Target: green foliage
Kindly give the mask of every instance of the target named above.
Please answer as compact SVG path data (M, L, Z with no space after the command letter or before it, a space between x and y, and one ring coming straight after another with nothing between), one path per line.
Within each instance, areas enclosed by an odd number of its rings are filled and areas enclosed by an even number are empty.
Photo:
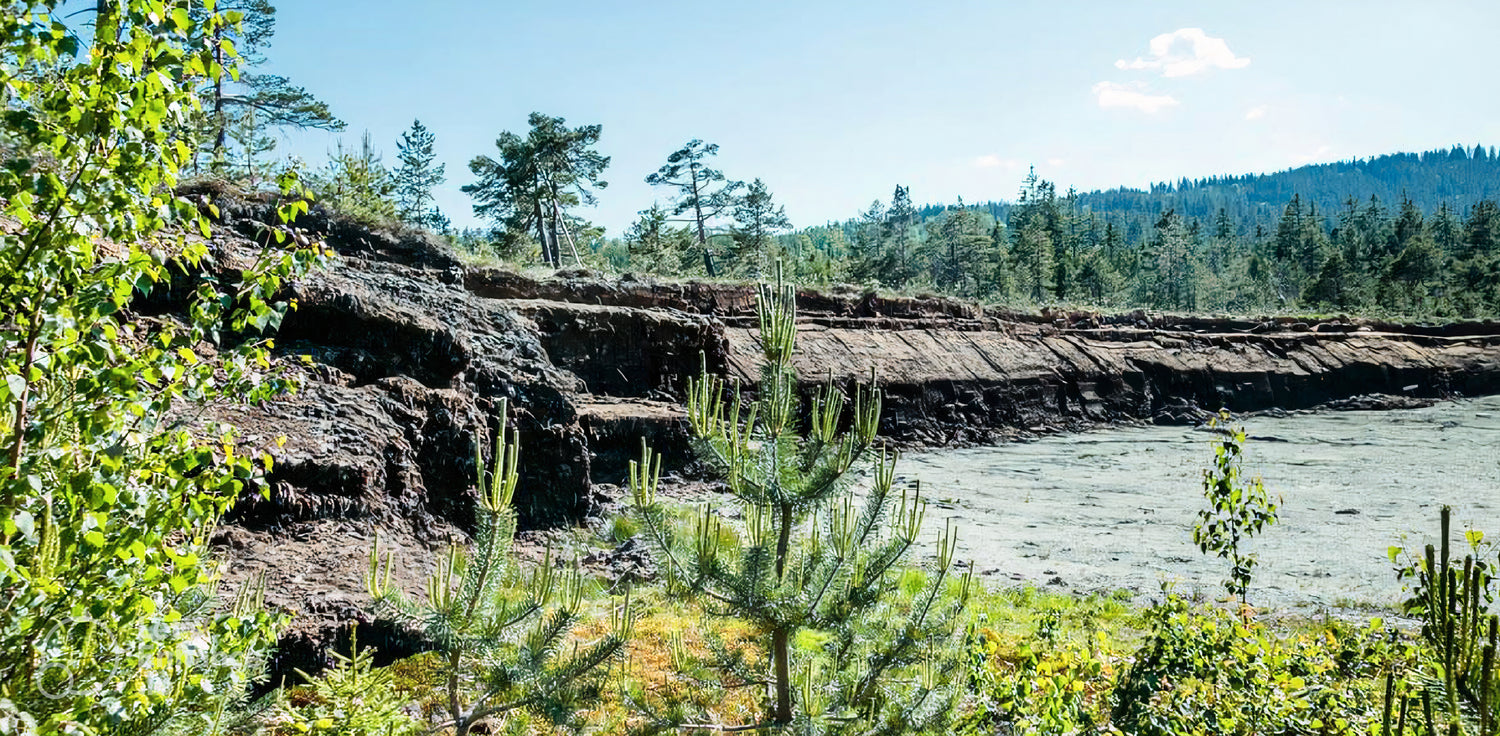
M676 190L677 195L670 211L671 216L691 215L692 231L701 254L704 271L710 278L718 275L708 235L709 223L735 205L745 182L727 180L723 172L707 165L707 159L717 155L719 146L694 139L681 148L669 155L666 163L656 172L646 177L645 182L653 186L666 186Z
M983 227L976 212L963 207L961 200L958 206L947 211L933 223L926 247L933 266L934 284L948 292L969 297L977 297L988 293L993 282L992 273L996 260L991 236Z
M619 515L610 520L608 539L616 544L625 542L639 534L640 530L639 524L629 515Z
M1127 190L1059 194L1053 184L1029 173L1015 202L913 206L907 189L898 185L888 208L878 201L849 220L777 236L769 251L793 251L802 235L817 241L829 231L838 231L848 248L825 252L833 262L828 270L862 284L897 288L930 285L943 293L1021 305L1085 304L1097 307L1141 307L1181 311L1248 313L1326 308L1399 316L1481 317L1500 313L1500 245L1495 236L1500 209L1493 198L1500 187L1496 159L1477 149L1475 153L1383 156L1375 161L1312 167L1266 176L1219 178L1152 187L1150 192ZM1460 212L1435 184L1450 176L1475 184L1463 192L1473 206ZM1420 200L1396 196L1405 188L1422 192ZM1389 183L1419 177L1410 187ZM990 233L985 244L977 231ZM1421 206L1436 208L1424 216Z
M626 233L625 242L628 248L630 268L649 273L671 275L686 275L700 272L692 235L688 228L671 226L668 211L654 205L649 209L641 211L639 218Z
M661 466L647 449L629 473L635 508L647 537L657 548L668 585L702 596L716 612L752 623L762 632L769 662L771 693L762 725L794 726L798 732L902 731L941 726L950 705L953 624L967 601L970 578L962 576L951 595L945 595L952 573L954 538L948 529L939 537L936 565L900 597L891 593L907 554L919 535L925 504L918 488L895 491L895 455L872 448L880 410L879 391L856 389L848 431L840 431L845 413L844 395L828 384L811 406L805 438L797 428L798 387L792 361L796 332L794 288L762 286L758 306L763 363L755 401L746 412L737 387L727 395L722 381L704 372L689 388L688 417L700 453L723 473L745 523L733 533L707 504L684 534L655 494ZM871 485L858 500L851 491L856 463L871 466ZM873 620L888 620L888 626L869 626ZM897 672L910 679L897 685Z
M341 140L323 169L312 177L311 186L325 205L331 209L372 227L388 226L396 221L397 212L395 199L396 183L374 148L368 130L361 136L361 144L358 151L346 151Z
M472 159L469 166L477 181L461 188L475 199L474 215L492 221L504 240L517 241L534 232L545 263L556 268L563 264L562 247L565 238L574 249L587 223L571 216L568 210L581 204L592 205L596 200L592 190L608 186L601 176L611 159L595 151L603 126L589 125L568 129L565 119L532 112L529 118L530 131L525 137L506 131L497 138L498 160L483 155Z
M1113 725L1123 732L1143 736L1186 734L1369 734L1382 715L1382 702L1375 684L1380 673L1410 657L1408 647L1376 620L1360 630L1337 624L1311 633L1282 634L1257 621L1249 621L1218 607L1194 608L1173 594L1147 612L1151 635L1116 687Z
M770 265L780 261L779 242L774 236L777 232L790 228L790 223L786 217L784 207L774 203L772 195L766 185L758 178L748 185L744 195L737 200L733 208L734 225L731 232L734 245L731 272L754 279L767 274Z
M376 668L372 650L360 650L356 641L349 656L331 652L338 663L315 678L298 671L307 683L306 691L295 691L283 697L275 720L281 732L314 736L413 736L424 731L419 723L404 712L407 699L396 691L393 671L387 668Z
M283 283L317 263L319 251L270 248L230 281L207 272L213 255L204 241L163 232L170 225L209 229L194 207L170 194L193 151L182 137L196 109L193 85L224 73L215 39L231 18L193 16L188 2L99 3L91 48L80 50L78 38L51 16L55 2L13 2L0 19L6 161L0 173L0 201L11 224L0 232L0 499L0 655L0 730L10 733L222 732L275 634L277 619L262 609L253 586L230 605L216 598L216 568L205 546L214 523L240 494L257 488L271 458L242 455L230 428L186 425L176 410L183 404L259 400L288 387L270 368L264 331L276 329L287 305L271 301ZM122 319L133 298L179 281L192 284L182 319ZM276 239L307 202L292 198L282 208Z
M252 130L261 130L261 126L342 131L346 124L333 116L326 104L283 76L253 73L267 61L264 53L275 31L275 7L267 0L220 0L212 5L197 2L189 5L189 18L202 25L216 12L228 22L213 24L207 42L209 62L227 73L202 76L196 88L199 105L194 127L197 140L193 166L196 172L206 157L212 170L222 175L237 175L235 161L253 161L257 154L274 148L274 139L243 132L246 125ZM247 167L248 176L254 183L254 165ZM229 145L236 142L241 148L237 155Z
M1412 580L1412 596L1403 605L1404 612L1420 620L1422 640L1427 645L1415 676L1422 694L1425 722L1450 733L1476 732L1485 736L1500 731L1500 686L1494 670L1500 616L1489 612L1494 601L1492 571L1494 564L1481 559L1488 550L1483 533L1472 529L1465 534L1470 549L1460 565L1451 559L1450 540L1451 508L1443 506L1440 515L1440 546L1426 544L1423 556L1397 567L1397 578ZM1408 689L1404 680L1398 689L1393 673L1388 685L1388 702L1399 699L1401 711L1408 710L1416 696L1403 693ZM1393 546L1388 552L1393 563L1398 560L1403 550Z
M443 700L449 717L438 727L453 729L456 736L465 736L484 720L514 721L535 717L560 725L573 722L579 709L595 701L605 666L620 653L631 625L630 600L611 610L612 629L595 641L566 650L565 645L580 621L585 583L576 563L560 571L549 552L541 564L524 574L509 555L517 523L511 503L518 480L519 433L506 437L506 403L502 401L491 472L486 480L481 450L476 450L476 465L480 479L475 534L466 554L455 546L429 579L426 601L412 601L390 584L392 556L380 561L378 545L372 548L367 585L379 614L419 627L440 652L444 668Z
M1014 653L1005 653L1001 636L984 626L983 617L968 638L971 707L963 719L967 728L991 732L1002 727L1015 734L1063 734L1091 732L1108 722L1109 714L1102 692L1111 666L1096 646L1104 640L1090 632L1087 641L1081 644L1063 641L1058 632L1062 625L1062 612L1052 608L1043 614L1033 635L1024 640Z
M1278 503L1271 502L1258 475L1246 482L1242 480L1241 455L1247 438L1243 427L1220 428L1220 424L1229 421L1230 415L1225 410L1209 424L1221 434L1214 444L1215 458L1213 467L1204 471L1204 495L1209 508L1200 510L1191 538L1204 554L1211 552L1230 563L1230 572L1224 583L1229 593L1237 597L1242 605L1246 604L1249 585L1257 555L1242 551L1243 543L1277 520Z
M446 181L444 164L435 164L434 135L418 120L414 120L411 128L401 136L398 146L398 166L394 173L394 196L397 207L397 216L406 223L440 233L448 228L449 221L436 206L431 190Z

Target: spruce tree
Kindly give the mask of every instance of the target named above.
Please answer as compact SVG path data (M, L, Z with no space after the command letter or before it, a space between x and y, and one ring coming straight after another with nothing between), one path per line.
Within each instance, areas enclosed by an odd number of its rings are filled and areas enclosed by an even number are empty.
M878 389L855 388L847 431L841 431L846 399L830 381L809 408L805 437L798 425L799 388L792 361L797 329L794 288L779 284L760 288L757 310L763 358L755 400L745 408L741 391L704 372L689 385L687 408L690 428L700 455L724 475L744 526L726 535L723 518L705 504L691 532L680 532L656 494L661 461L647 449L629 471L634 507L669 579L700 596L714 612L749 620L760 629L769 658L769 706L763 722L742 728L795 726L798 732L895 732L940 724L951 702L943 675L953 662L945 641L968 598L969 574L950 587L956 539L948 528L939 536L937 554L920 590L898 608L892 600L892 586L920 532L925 506L918 484L898 491L895 482L896 455L874 445L882 398ZM855 494L856 467L869 467L870 487ZM902 620L873 635L871 622L895 616ZM895 673L916 666L916 677L896 683Z
M1012 211L1010 229L1015 238L1011 253L1018 288L1020 292L1034 302L1041 302L1055 287L1055 251L1056 243L1054 228L1055 194L1052 184L1038 178L1033 167L1025 179L1015 207Z
M629 261L631 268L662 275L683 275L701 273L701 269L695 268L695 259L692 253L693 238L688 229L671 225L668 211L656 205L640 212L638 218L625 233L624 240L629 252Z
M890 283L885 255L883 231L885 219L885 207L879 200L875 200L868 209L860 213L855 223L855 234L851 249L849 270L851 278L856 282L865 283L873 282Z
M334 210L373 225L387 225L396 217L395 184L389 171L382 162L380 153L374 148L369 132L364 131L358 151L346 150L340 140L323 169L310 177L312 186L322 202Z
M784 207L776 204L770 191L758 177L749 186L745 194L734 207L733 213L735 224L732 233L735 245L735 258L734 269L739 273L755 278L764 275L769 264L776 260L773 250L778 232L788 229L791 225L785 214Z
M402 135L397 145L399 163L394 172L394 181L397 216L406 223L438 232L445 230L449 221L438 209L434 202L432 190L446 181L444 164L435 164L435 154L433 148L435 137L419 120L414 120L410 129Z
M518 480L519 432L506 436L507 401L501 401L491 473L486 477L481 449L475 452L478 477L477 529L466 554L455 545L429 578L426 600L412 601L391 584L392 556L381 559L378 543L372 547L366 583L378 614L419 628L440 654L443 674L442 699L448 717L436 729L452 729L455 736L467 736L481 720L505 720L522 711L564 725L596 697L605 665L621 653L632 622L628 594L621 608L611 610L611 629L597 640L564 651L563 645L574 633L581 616L585 582L576 563L565 569L554 565L551 551L527 574L518 569L510 553L517 521L511 503Z
M883 230L885 275L881 280L900 288L917 279L916 258L917 245L914 231L917 221L916 211L911 201L909 187L897 185L893 193L890 208L886 210Z
M961 198L958 205L948 210L932 225L928 244L935 284L948 292L970 297L979 296L981 290L988 290L990 286L989 272L994 260L991 250L992 241L990 235L984 231L976 213L963 205Z

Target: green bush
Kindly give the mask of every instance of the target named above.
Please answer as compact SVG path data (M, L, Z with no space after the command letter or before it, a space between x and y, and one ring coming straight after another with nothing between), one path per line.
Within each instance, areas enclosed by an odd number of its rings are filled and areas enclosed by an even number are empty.
M227 72L213 63L215 31L236 20L234 13L194 21L187 0L99 2L89 48L53 15L59 1L10 2L0 17L4 166L0 168L0 197L8 223L0 231L0 601L0 733L215 733L225 730L276 632L276 619L262 609L252 588L232 607L217 599L216 570L205 545L215 522L241 493L257 487L271 460L242 455L230 428L199 428L182 422L175 409L185 403L261 400L287 386L272 373L262 332L277 327L285 306L271 301L284 280L315 264L317 251L271 247L231 283L211 276L209 245L166 230L171 225L209 230L193 205L170 194L192 149L184 139L197 104L189 81ZM188 303L184 316L159 319L125 316L136 295L185 283ZM307 206L297 199L281 209L283 224Z
M1409 645L1392 636L1377 619L1360 629L1337 625L1308 632L1280 632L1270 626L1215 607L1193 607L1173 594L1148 611L1150 636L1116 687L1113 724L1124 732L1144 736L1207 733L1242 734L1365 734L1380 722L1383 704L1377 684L1383 671L1410 656Z
M1060 612L1054 609L1043 614L1033 635L1026 638L1014 652L1005 653L1001 637L983 625L982 618L968 636L970 703L963 722L971 730L990 732L1002 728L1013 734L1067 734L1091 732L1108 722L1108 711L1103 694L1108 688L1109 664L1096 648L1092 634L1082 643L1065 642L1058 634L1063 622Z
M298 670L308 685L282 697L275 724L280 732L316 736L410 736L425 731L418 722L403 711L407 699L398 694L394 685L394 673L389 669L376 669L372 651L359 649L356 642L349 657L332 652L338 664L314 678Z
M465 736L483 721L492 720L513 728L534 717L559 725L571 724L579 710L597 701L604 668L621 653L632 621L628 596L620 607L611 606L612 628L593 642L566 647L581 619L586 586L576 562L565 570L554 565L550 550L542 562L523 574L510 555L517 524L511 503L518 480L519 433L506 437L506 402L501 402L491 473L486 477L481 449L475 452L480 489L476 515L477 530L467 551L454 546L429 579L426 600L413 601L390 584L391 558L380 560L378 547L372 547L367 585L379 614L418 628L437 647L442 665L442 700L448 716L438 727Z

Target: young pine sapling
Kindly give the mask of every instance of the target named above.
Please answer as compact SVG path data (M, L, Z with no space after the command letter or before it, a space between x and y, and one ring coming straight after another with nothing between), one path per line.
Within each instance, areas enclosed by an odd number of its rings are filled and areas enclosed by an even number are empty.
M790 285L761 286L757 308L763 361L754 402L744 411L738 386L727 392L723 381L704 371L688 388L687 414L698 453L724 474L744 527L727 534L720 516L705 504L692 530L678 531L656 493L662 461L647 449L629 471L634 503L645 537L657 548L667 578L703 598L712 611L751 622L762 632L769 660L767 712L762 722L732 728L795 727L804 732L857 730L874 726L910 729L942 723L950 701L945 673L951 669L954 622L966 604L971 577L953 581L955 538L950 528L939 534L936 560L911 598L898 600L896 585L921 528L925 505L918 486L898 491L895 482L896 455L874 446L882 400L878 388L856 388L848 431L841 431L846 399L830 381L811 404L806 436L798 428L799 391L792 360L796 334L795 291ZM870 467L869 486L860 498L853 493L858 464Z
M596 696L608 663L621 653L632 621L628 594L622 606L611 610L611 631L586 646L568 642L581 615L585 582L577 565L559 571L550 554L527 574L518 569L510 555L517 520L511 502L518 480L518 432L506 437L506 402L502 402L491 474L485 476L482 452L476 451L479 492L475 534L467 554L455 546L429 579L426 601L411 601L390 584L392 557L380 558L378 548L372 548L367 583L378 612L419 627L440 653L446 678L442 688L448 719L436 727L465 736L482 720L505 720L519 711L541 716L555 723L565 723Z

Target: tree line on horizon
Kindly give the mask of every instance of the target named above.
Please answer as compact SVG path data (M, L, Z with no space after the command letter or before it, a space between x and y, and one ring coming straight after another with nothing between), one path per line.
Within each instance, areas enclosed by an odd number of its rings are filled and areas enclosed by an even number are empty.
M671 277L759 278L780 262L802 284L850 283L899 291L931 292L1023 307L1047 305L1233 312L1332 310L1446 317L1478 317L1500 313L1500 251L1495 244L1500 195L1500 156L1493 147L1474 145L1300 167L1276 173L1185 179L1134 189L1059 193L1056 185L1029 173L1013 201L918 205L904 186L845 221L795 229L762 179L735 180L713 165L719 145L691 139L643 178L668 196L643 210L623 234L612 238L579 212L596 201L611 159L597 151L602 125L569 126L566 119L532 112L525 132L502 131L492 153L476 155L468 164L475 181L462 187L485 226L455 230L435 202L433 190L448 180L443 165L436 162L435 135L417 119L397 142L397 166L387 167L367 131L356 148L335 147L322 167L303 172L305 180L327 206L378 225L400 223L440 233L463 250L512 262L598 268ZM283 77L255 73L274 28L274 8L265 0L233 0L244 21L223 31L237 46L245 73L198 90L204 113L192 169L258 186L267 182L275 140L264 133L268 126L344 130L325 104Z

